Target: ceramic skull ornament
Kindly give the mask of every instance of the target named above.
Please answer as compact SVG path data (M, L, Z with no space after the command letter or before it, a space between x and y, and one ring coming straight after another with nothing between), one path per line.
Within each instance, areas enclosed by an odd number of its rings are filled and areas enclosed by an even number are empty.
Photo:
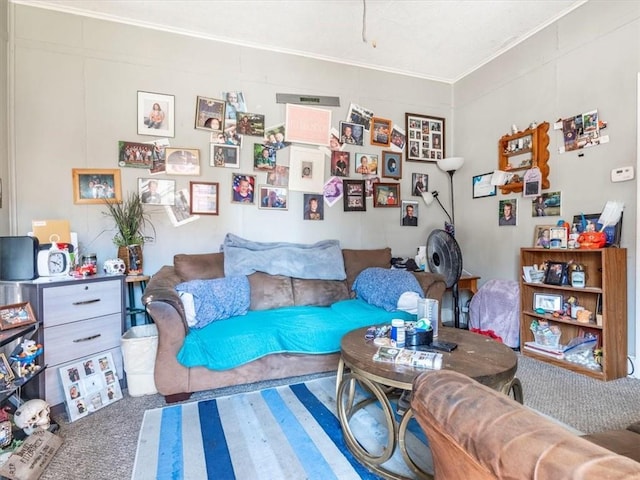
M50 425L50 407L48 403L40 399L34 399L26 402L15 411L14 418L15 425L22 428L27 435L31 435L36 429L40 428L44 430L48 429Z
M125 262L121 259L117 258L118 259L109 259L104 262L103 270L107 274L124 274L126 270Z

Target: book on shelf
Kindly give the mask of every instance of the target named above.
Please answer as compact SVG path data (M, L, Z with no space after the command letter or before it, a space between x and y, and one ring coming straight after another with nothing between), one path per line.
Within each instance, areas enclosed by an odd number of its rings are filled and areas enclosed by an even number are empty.
M443 356L441 353L426 351L416 351L407 349L392 347L379 347L377 352L373 356L374 361L390 363L394 363L397 365L405 365L420 368L425 368L437 370L442 369Z

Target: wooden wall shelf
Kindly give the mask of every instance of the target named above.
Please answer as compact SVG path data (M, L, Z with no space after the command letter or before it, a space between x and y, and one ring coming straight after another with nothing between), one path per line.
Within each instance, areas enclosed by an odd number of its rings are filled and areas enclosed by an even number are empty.
M547 189L551 186L548 179L549 171L548 161L549 157L549 138L548 134L549 122L543 122L537 127L501 137L498 144L499 169L506 172L525 171L532 167L537 166L540 170L542 178L542 189ZM503 194L523 191L523 176L520 174L507 184L500 187Z

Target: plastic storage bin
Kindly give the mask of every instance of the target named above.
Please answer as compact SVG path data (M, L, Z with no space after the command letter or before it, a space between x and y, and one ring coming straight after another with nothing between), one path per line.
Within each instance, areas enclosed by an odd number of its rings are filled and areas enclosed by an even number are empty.
M121 339L121 344L124 363L124 368L127 378L128 391L131 396L140 396L158 393L154 381L154 369L157 349L158 337L157 327L154 323L148 325L134 326L127 330Z
M535 341L538 345L555 348L559 348L559 341L562 333L547 333L546 335L542 332L534 332Z

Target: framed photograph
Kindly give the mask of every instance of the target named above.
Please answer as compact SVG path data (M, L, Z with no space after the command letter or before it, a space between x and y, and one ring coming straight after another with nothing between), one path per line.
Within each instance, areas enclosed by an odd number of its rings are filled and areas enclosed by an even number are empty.
M428 174L414 173L412 175L412 195L420 197L424 192L428 191Z
M142 203L146 204L165 205L173 205L175 201L175 191L176 185L174 180L170 180L150 178L138 178L138 193L141 199Z
M497 195L497 187L491 184L491 179L494 172L489 172L489 173L477 175L472 177L472 199L495 196Z
M386 151L382 151L382 177L389 178L398 179L402 179L402 154L398 152Z
M345 212L358 211L366 211L366 199L365 184L364 180L349 180L345 179L342 181L343 187L343 198L344 210Z
M389 147L391 143L392 120L390 120L377 117L371 117L370 141L371 145L378 146Z
M270 146L259 143L254 143L254 170L259 171L271 171L275 170L276 162L276 149Z
M331 175L343 177L349 177L350 157L350 152L332 151L331 154Z
M324 220L324 204L322 195L312 194L303 194L303 220Z
M287 189L283 187L279 187L268 185L260 185L259 188L260 201L259 208L264 209L288 210L287 199Z
M400 220L401 226L418 226L418 201L402 201L401 218Z
M122 202L120 169L72 169L72 174L74 197L74 204L104 204L106 198L114 200L118 203Z
M323 191L324 182L325 160L325 154L320 150L301 147L294 145L289 148L290 156L289 189L292 191L299 191L311 193L318 193Z
M210 143L210 166L230 168L239 168L239 147L234 145Z
M505 200L500 200L499 204L498 215L498 226L513 226L517 225L517 199L515 198Z
M237 113L238 121L236 128L237 132L242 135L255 136L263 137L265 133L265 116L261 114L239 112Z
M190 196L191 200L190 205L190 214L209 215L219 215L219 183L197 182L190 182Z
M383 182L373 184L373 192L374 208L383 208L390 207L397 208L400 204L399 197L400 199L400 184L394 183L381 183Z
M576 227L579 233L594 231L600 231L602 228L602 224L598 223L601 214L585 214L583 215L575 215L573 218L573 223ZM616 225L608 226L604 229L604 231L606 238L606 242L605 247L612 247L610 246L618 247L620 246L622 222L623 218L622 213L620 219Z
M5 383L9 382L15 378L15 375L7 358L4 353L0 353L0 374L2 377L2 379Z
M351 103L346 117L348 121L357 124L361 125L365 130L370 131L371 129L371 120L374 115L373 111L359 105Z
M567 269L568 267L567 263L563 262L548 262L545 277L543 283L551 285L564 285L568 283Z
M405 147L406 139L406 135L404 130L399 126L394 124L391 134L391 150L396 151L403 152Z
M362 146L364 143L364 127L360 124L342 121L339 122L340 128L340 143L344 145L357 145Z
M292 104L286 104L285 139L288 142L292 142L315 145L328 146L330 137L332 112L331 110Z
M224 124L226 103L224 100L199 96L197 96L196 105L196 109L195 128L198 129L222 133Z
M35 323L36 321L33 311L29 302L24 302L15 304L0 306L0 330L7 330Z
M181 175L191 175L195 176L200 175L200 153L198 149L170 148L165 148L166 160L165 170L166 174Z
M555 227L555 225L535 225L534 229L533 248L550 248L551 243L551 237L550 235L551 229Z
M232 203L250 204L254 204L254 194L256 186L256 177L252 175L238 174L232 174Z
M127 167L151 169L153 165L154 145L147 143L142 143L119 141L118 144L119 148L118 163L119 167Z
M175 96L141 91L137 91L137 133L140 135L148 135L162 137L175 137Z
M562 311L564 302L562 295L556 294L534 293L533 302L533 310L542 309L547 312L551 312Z
M274 126L266 128L264 135L264 141L263 143L265 146L269 146L277 150L290 146L292 144L289 142L285 142L285 124L279 124Z
M378 173L378 154L362 153L355 153L355 173L358 174L367 175L371 174L374 175Z
M444 118L412 113L406 113L405 117L406 135L407 139L406 144L406 155L407 161L426 162L434 162L445 157L445 120Z
M545 192L532 199L532 217L558 216L561 214L561 194L560 190L555 192Z

